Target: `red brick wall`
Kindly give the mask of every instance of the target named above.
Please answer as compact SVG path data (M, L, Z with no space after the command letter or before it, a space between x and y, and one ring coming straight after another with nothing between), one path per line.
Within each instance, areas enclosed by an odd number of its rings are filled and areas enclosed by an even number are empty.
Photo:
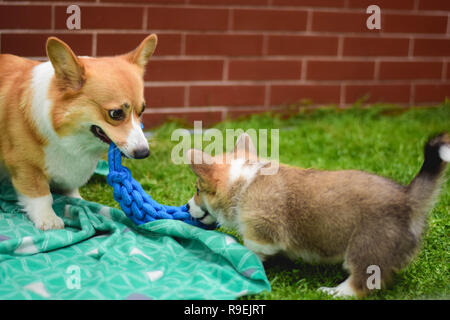
M48 35L55 35L68 42L77 54L98 56L122 53L132 49L149 33L157 33L159 37L158 48L148 67L145 79L148 110L145 119L147 125L156 124L173 115L189 120L202 119L209 123L236 116L302 101L318 104L348 105L365 96L368 102L388 102L411 105L440 102L450 94L450 0L158 0L90 0L72 2L60 0L55 2L49 1L0 1L0 34L1 52L39 58L45 55L44 43ZM66 7L74 2L81 6L81 30L71 31L66 29ZM381 30L367 30L365 9L373 3L381 7Z

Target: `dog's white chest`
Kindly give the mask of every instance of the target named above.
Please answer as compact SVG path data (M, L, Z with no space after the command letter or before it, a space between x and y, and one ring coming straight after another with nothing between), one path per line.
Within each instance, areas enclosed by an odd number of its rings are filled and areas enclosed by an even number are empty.
M52 102L48 95L50 83L54 74L54 70L50 62L45 62L38 65L34 68L32 82L33 96L31 110L32 117L41 135L46 138L48 143L44 150L45 152L45 158L46 170L50 178L52 187L65 191L71 191L85 184L95 169L96 165L102 154L108 146L93 136L89 129L89 125L70 135L63 137L59 137L54 130L51 119L51 112Z
M78 135L63 138L52 142L45 148L46 164L46 168L51 180L51 186L64 191L69 191L77 188L85 184L93 173L96 167L97 163L105 149L90 149L88 144L84 141L83 136Z

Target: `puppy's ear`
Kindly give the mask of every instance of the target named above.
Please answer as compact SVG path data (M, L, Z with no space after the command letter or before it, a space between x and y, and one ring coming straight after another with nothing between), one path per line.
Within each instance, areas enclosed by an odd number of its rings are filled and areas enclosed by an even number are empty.
M234 154L238 154L238 158L244 158L256 156L257 152L255 147L250 136L246 133L244 132L238 137L234 150Z
M46 48L47 55L52 64L55 71L55 75L61 87L70 89L77 91L81 89L85 81L85 71L84 66L67 44L55 37L51 37L47 39Z
M207 180L212 174L213 167L214 163L213 158L209 155L205 153L200 150L195 149L191 149L186 152L186 158L192 169L195 174L202 179Z
M130 62L139 66L144 71L147 63L149 59L155 51L157 44L157 38L156 34L151 34L144 39L136 49L129 53L124 56L130 61Z

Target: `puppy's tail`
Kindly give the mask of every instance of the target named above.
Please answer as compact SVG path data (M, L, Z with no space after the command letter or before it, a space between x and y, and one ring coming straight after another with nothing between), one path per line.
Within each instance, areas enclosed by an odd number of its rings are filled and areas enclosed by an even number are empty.
M450 135L447 133L442 133L429 139L425 146L424 153L424 161L420 171L407 188L409 202L413 210L413 223L417 232L421 232L427 212L432 208L440 190L440 181L446 166L446 162L450 162Z

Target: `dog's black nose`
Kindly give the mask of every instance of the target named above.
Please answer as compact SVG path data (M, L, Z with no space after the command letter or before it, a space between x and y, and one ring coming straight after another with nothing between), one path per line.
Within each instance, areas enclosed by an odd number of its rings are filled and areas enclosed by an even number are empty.
M133 157L136 159L143 159L149 156L149 149L147 148L143 148L145 149L139 149L135 151L134 150Z
M190 203L186 204L186 207L189 212L190 209L190 205L188 204Z

